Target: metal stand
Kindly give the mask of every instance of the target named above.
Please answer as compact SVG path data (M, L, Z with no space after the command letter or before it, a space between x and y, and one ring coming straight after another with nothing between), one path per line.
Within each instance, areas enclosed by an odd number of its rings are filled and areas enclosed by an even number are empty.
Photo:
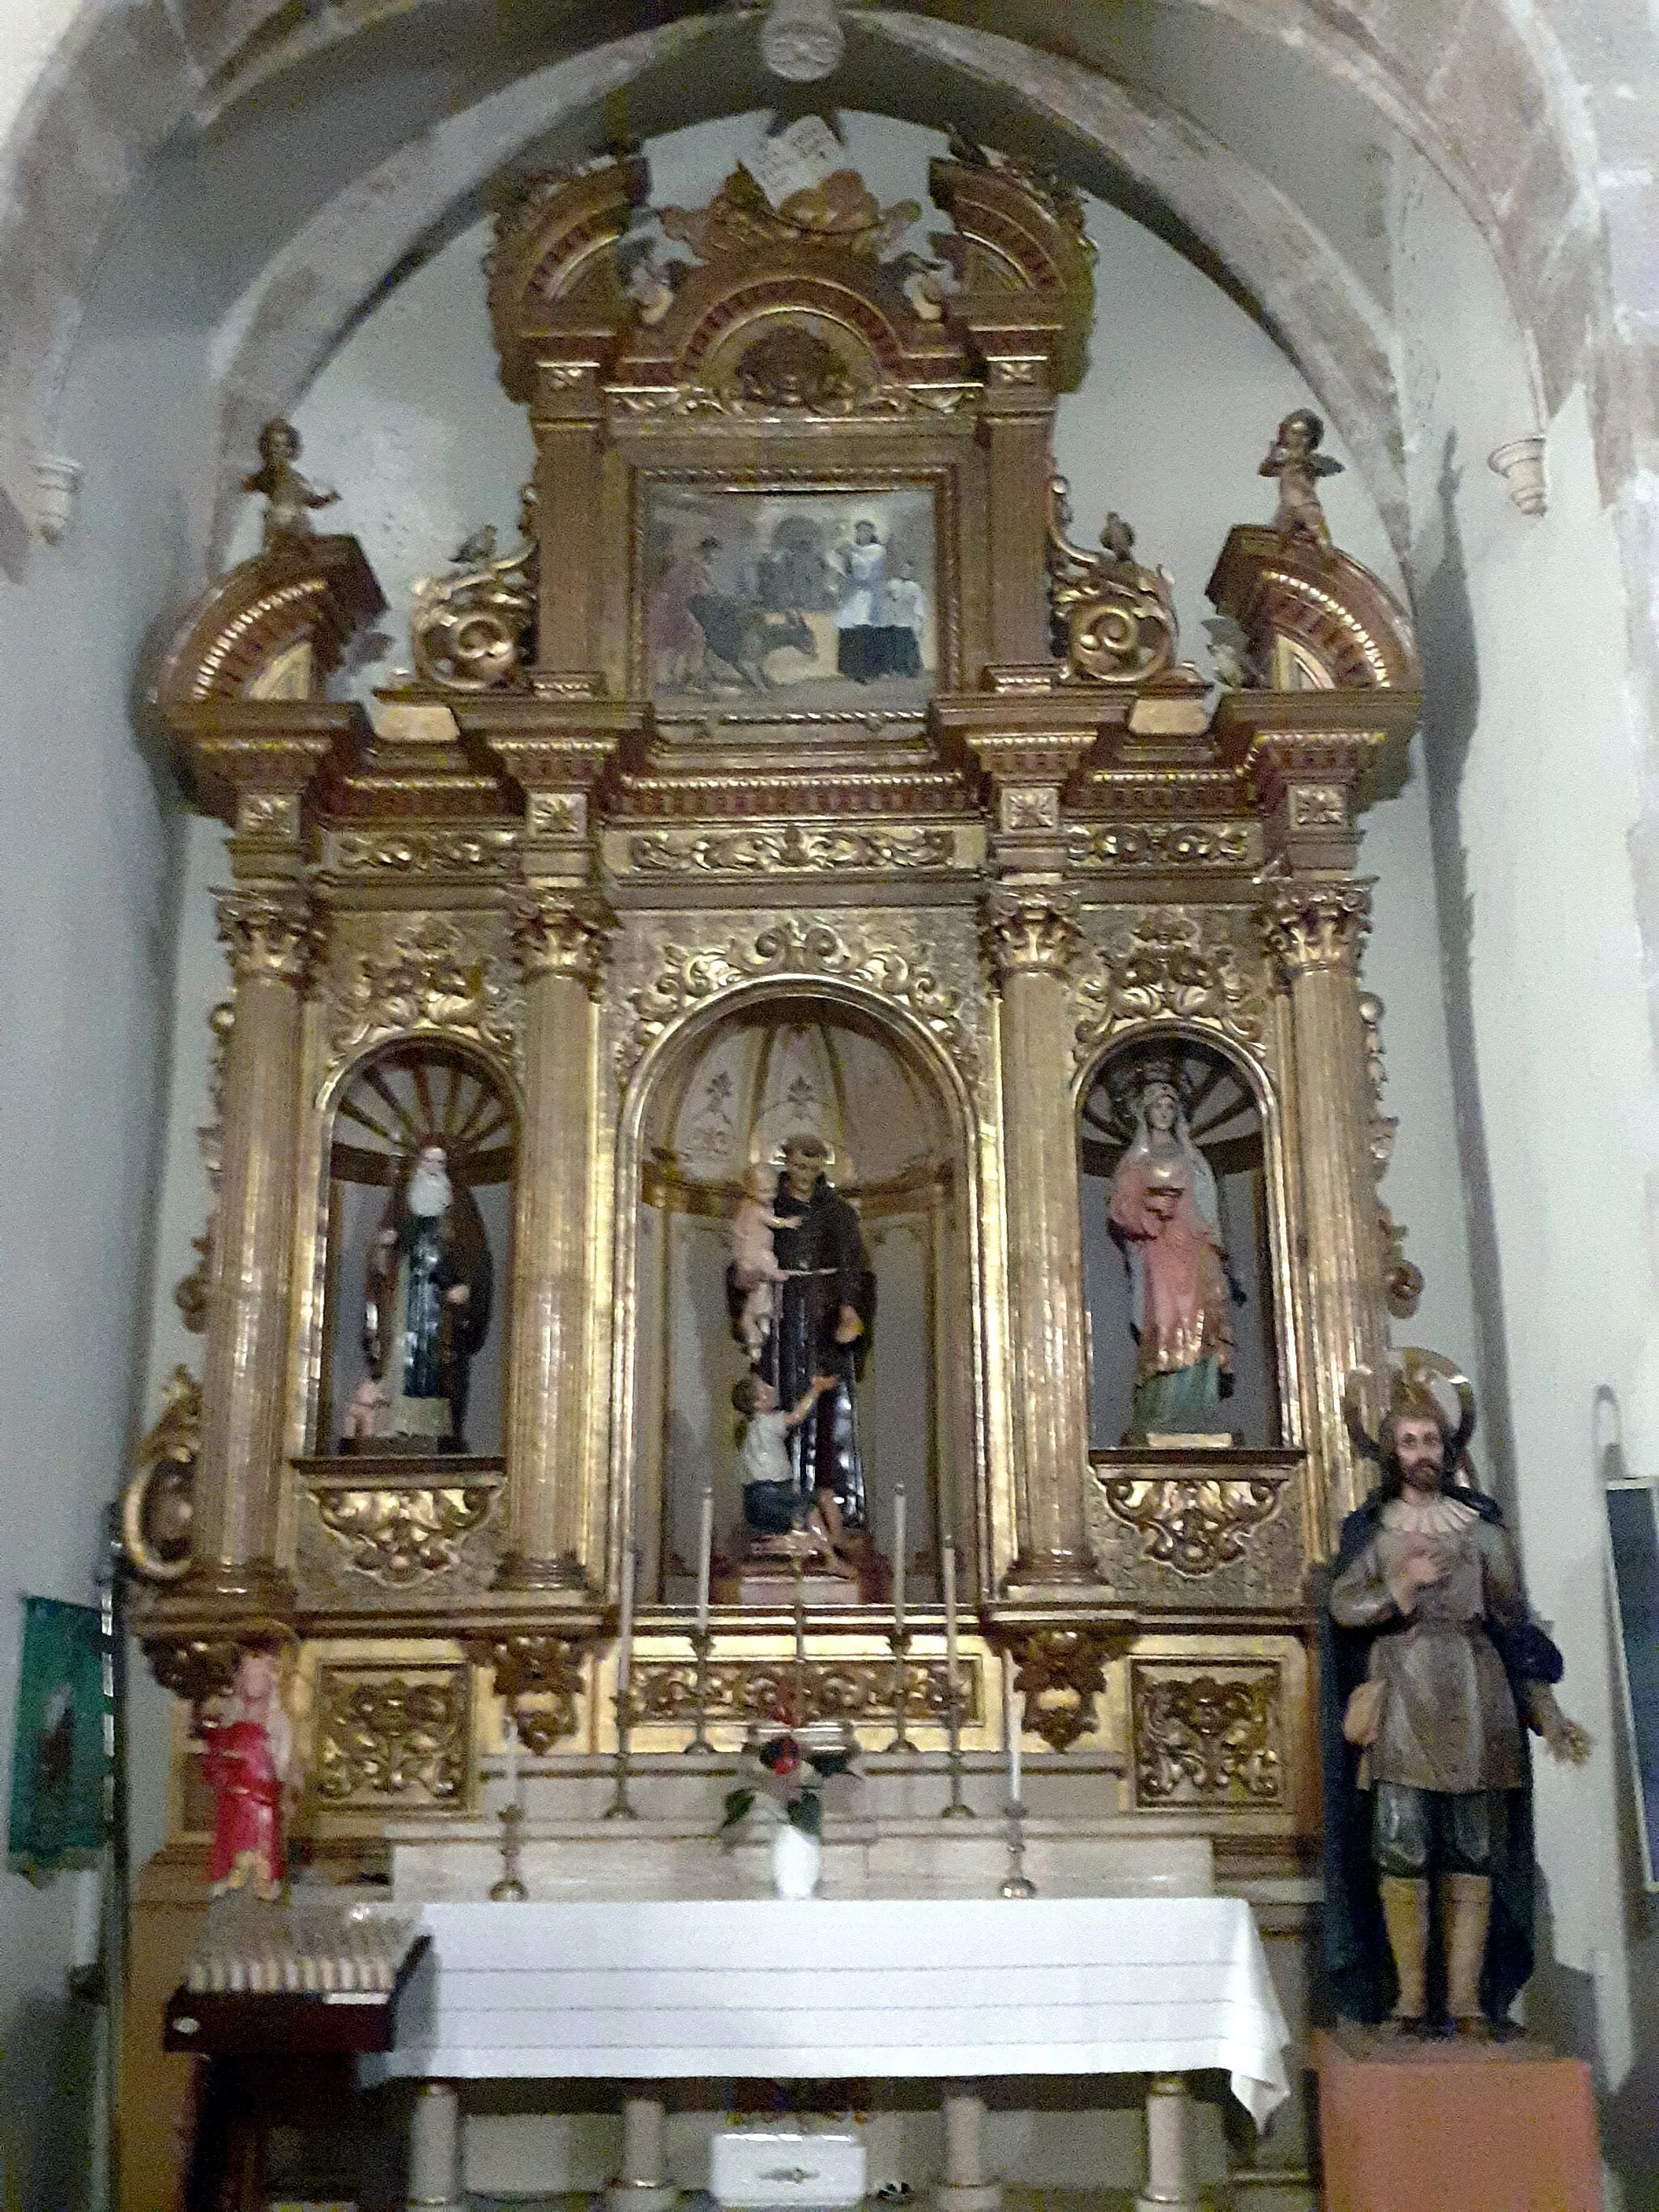
M631 1705L629 1695L625 1692L615 1699L617 1717L617 1747L614 1759L615 1795L601 1816L605 1819L635 1819L639 1816L629 1800L628 1790Z
M1024 1872L1024 1806L1011 1800L1006 1808L1007 1825L1008 1872L1000 1887L999 1894L1005 1899L1013 1899L1034 1898L1037 1893L1036 1887Z
M793 1609L794 1626L794 1662L791 1723L796 1729L805 1724L810 1717L806 1709L806 1630L804 1586L805 1553L798 1547L793 1553L794 1590Z
M694 1628L690 1634L690 1641L696 1657L695 1708L696 1734L683 1748L684 1753L711 1754L714 1749L706 1735L708 1661L713 1644L713 1632L709 1628Z
M894 1656L894 1679L893 1700L895 1720L895 1735L886 1747L889 1753L915 1754L919 1748L907 1735L908 1691L907 1657L913 1640L908 1631L896 1622L889 1630L887 1640Z
M523 1808L515 1802L500 1808L497 1816L501 1825L501 1837L499 1848L502 1862L502 1874L489 1892L491 1901L526 1901L529 1894L518 1873L522 1844L521 1830L524 1816Z
M974 1817L973 1811L963 1800L963 1760L960 1741L961 1689L959 1680L952 1680L947 1692L948 1759L951 1789L950 1799L940 1817L945 1819Z

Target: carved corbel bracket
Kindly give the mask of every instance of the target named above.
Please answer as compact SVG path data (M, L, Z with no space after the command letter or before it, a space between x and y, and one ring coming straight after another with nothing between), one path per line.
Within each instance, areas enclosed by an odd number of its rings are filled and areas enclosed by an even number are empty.
M295 1650L298 1641L291 1624L293 1590L285 1578L256 1565L256 1571L239 1571L233 1589L229 1575L221 1583L198 1568L175 1590L157 1593L143 1602L136 1627L157 1683L198 1711L206 1700L233 1687L239 1653L248 1647Z
M469 1639L465 1649L473 1663L492 1668L495 1691L510 1705L520 1739L536 1756L547 1756L560 1740L576 1733L577 1702L583 1686L582 1659L586 1647L595 1639L593 1632L508 1632L499 1636Z
M994 1648L1007 1653L1015 1664L1014 1688L1024 1698L1022 1730L1039 1736L1054 1752L1063 1753L1095 1727L1097 1698L1106 1690L1105 1664L1127 1650L1128 1632L1104 1624L1013 1623L992 1620L986 1630Z

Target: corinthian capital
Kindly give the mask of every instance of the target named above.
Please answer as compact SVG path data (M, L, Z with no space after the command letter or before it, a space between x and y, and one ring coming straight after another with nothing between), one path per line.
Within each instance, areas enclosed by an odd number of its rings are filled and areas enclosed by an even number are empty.
M1260 913L1264 946L1281 976L1288 981L1307 974L1332 969L1356 970L1359 949L1370 927L1370 882L1348 878L1287 878L1268 884Z
M511 921L514 943L526 981L550 974L580 981L592 996L597 994L603 974L607 941L617 923L615 915L605 902L593 894L537 890L523 892L514 904Z
M226 892L216 902L217 932L239 981L270 977L297 985L302 982L317 949L317 934L306 899L297 892Z
M1018 887L994 886L986 894L981 925L987 952L999 981L1025 972L1063 975L1080 941L1076 894L1058 885Z

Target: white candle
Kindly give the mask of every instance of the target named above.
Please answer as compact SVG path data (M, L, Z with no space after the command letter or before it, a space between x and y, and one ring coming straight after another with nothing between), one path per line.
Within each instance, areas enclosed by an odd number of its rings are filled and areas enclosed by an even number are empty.
M960 1720L958 1640L956 1581L956 1550L953 1534L947 1531L941 1541L941 1570L945 1618L947 1683L952 1713Z
M904 1485L901 1481L895 1491L892 1581L892 1603L895 1628L902 1632L904 1623L907 1534L907 1502Z
M707 1632L709 1620L714 1516L714 1498L712 1480L704 1485L701 1500L696 1610L696 1627L700 1635Z
M1005 1743L1008 1770L1008 1796L1011 1806L1021 1806L1022 1768L1020 1726L1017 1717L1014 1681L1014 1665L1011 1656L1005 1655L1002 1661L1003 1715Z
M619 1729L629 1692L635 1605L635 1587L637 1563L637 1553L631 1544L626 1549L623 1556L620 1602L617 1683Z

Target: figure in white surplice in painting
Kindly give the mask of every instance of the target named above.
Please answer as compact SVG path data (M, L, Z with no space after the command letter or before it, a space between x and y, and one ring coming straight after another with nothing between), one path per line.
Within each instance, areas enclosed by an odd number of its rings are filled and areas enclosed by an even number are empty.
M1173 1069L1155 1062L1147 1068L1136 1108L1133 1136L1114 1172L1109 1200L1109 1224L1128 1267L1137 1358L1132 1430L1134 1436L1215 1432L1219 1403L1232 1389L1234 1346L1231 1310L1232 1294L1221 1233L1215 1175L1190 1134Z

